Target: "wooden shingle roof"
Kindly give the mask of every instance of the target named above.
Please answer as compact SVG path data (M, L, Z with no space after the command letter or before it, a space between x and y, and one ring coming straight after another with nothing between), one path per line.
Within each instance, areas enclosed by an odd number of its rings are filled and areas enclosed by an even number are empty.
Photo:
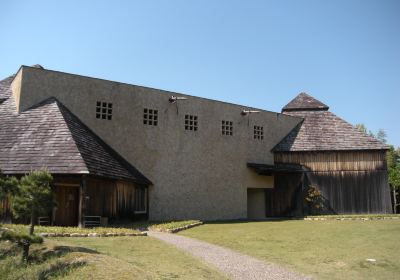
M11 93L10 87L11 79L0 80L0 98L6 99L0 106L0 169L6 174L24 174L35 169L46 169L53 174L87 174L114 179L128 180L143 184L150 184L150 181L103 141L62 104L54 98L50 98L18 114Z
M279 143L272 150L278 152L297 151L327 151L350 150L378 150L387 149L388 146L376 139L362 132L358 129L329 111L328 106L308 95L302 93L282 109L282 112L288 115L303 118L303 122L294 129Z
M298 95L285 106L283 107L282 112L294 111L303 110L303 111L308 110L328 110L329 108L328 106L316 99L306 93L303 92Z

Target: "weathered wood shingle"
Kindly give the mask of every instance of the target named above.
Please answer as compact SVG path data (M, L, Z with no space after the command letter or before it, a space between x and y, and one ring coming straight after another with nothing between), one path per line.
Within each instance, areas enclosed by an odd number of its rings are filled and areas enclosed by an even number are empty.
M385 144L366 134L332 113L328 111L328 106L308 95L302 93L284 107L282 111L285 114L305 119L276 146L274 147L273 151L326 151L349 150L379 150L389 148Z
M302 92L292 100L285 106L283 107L282 111L284 112L302 110L304 111L309 110L328 110L329 108L328 106L318 100L303 92Z
M87 174L116 179L129 180L149 185L150 181L105 143L62 104L54 98L50 98L21 113L17 114L15 103L11 93L10 85L12 77L0 81L0 98L4 100L0 107L0 169L6 174L24 174L35 169L45 169L54 174Z

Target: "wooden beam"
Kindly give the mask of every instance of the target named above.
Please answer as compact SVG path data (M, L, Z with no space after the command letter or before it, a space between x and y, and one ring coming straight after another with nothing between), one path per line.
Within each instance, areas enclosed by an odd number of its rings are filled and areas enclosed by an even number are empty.
M87 182L86 181L87 179L85 175L83 175L81 180L79 192L79 200L78 219L78 226L81 228L85 227L84 226L84 220L86 204L86 187Z

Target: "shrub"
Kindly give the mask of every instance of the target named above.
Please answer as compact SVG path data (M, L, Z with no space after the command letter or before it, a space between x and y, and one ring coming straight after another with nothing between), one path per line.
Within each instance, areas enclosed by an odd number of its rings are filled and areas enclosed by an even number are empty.
M324 209L324 200L321 191L316 188L318 187L313 186L309 186L307 190L306 191L304 199L308 210L309 214L313 215L317 215L323 213Z

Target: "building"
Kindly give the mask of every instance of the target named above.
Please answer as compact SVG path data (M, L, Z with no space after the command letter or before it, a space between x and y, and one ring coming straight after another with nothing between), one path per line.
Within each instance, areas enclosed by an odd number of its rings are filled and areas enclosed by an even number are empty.
M0 167L4 174L20 176L34 169L47 168L55 177L55 188L58 206L51 214L53 223L63 225L82 224L86 216L100 216L112 219L127 216L145 216L152 220L187 219L217 220L230 219L259 218L302 214L302 192L309 182L320 187L333 213L385 213L391 210L384 155L387 148L384 144L362 133L328 111L327 106L305 94L301 94L286 106L282 113L278 113L171 92L48 70L38 65L32 67L22 66L16 74L0 82Z
M299 125L273 149L275 164L297 164L302 166L303 170L302 175L294 174L283 176L275 176L276 187L268 197L275 200L275 208L267 211L268 215L284 215L290 213L302 213L302 204L288 203L296 198L290 197L290 193L295 194L297 188L311 185L317 187L322 193L325 200L325 214L339 214L346 213L350 214L373 213L391 213L391 201L387 175L386 156L387 146L373 138L361 132L356 128L329 111L329 107L305 93L301 93L281 110L284 114L304 118L303 122ZM284 196L283 200L278 198Z

